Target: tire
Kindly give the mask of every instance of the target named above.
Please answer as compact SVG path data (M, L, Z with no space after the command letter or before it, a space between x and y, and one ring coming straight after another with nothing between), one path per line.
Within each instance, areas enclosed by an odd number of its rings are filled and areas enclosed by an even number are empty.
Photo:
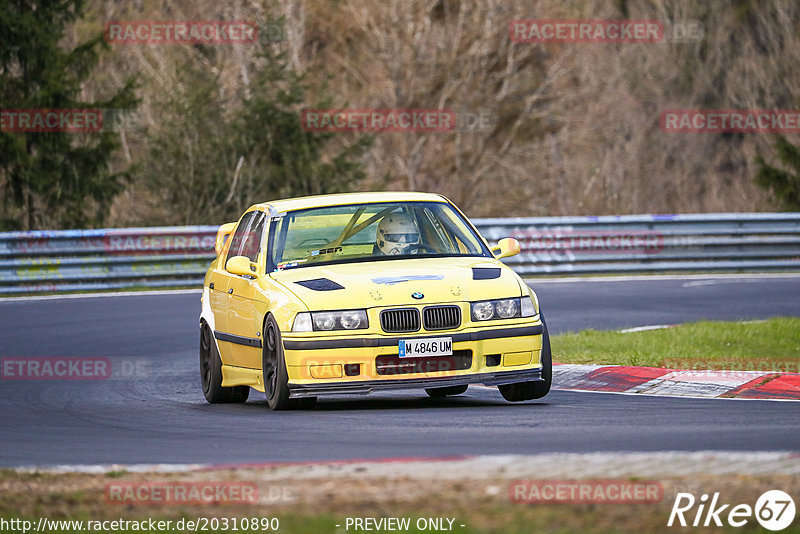
M283 410L291 408L298 403L290 402L289 395L288 378L280 332L274 317L270 314L265 322L263 337L262 362L262 372L265 392L269 408L273 410Z
M220 356L210 328L207 323L203 322L201 327L200 346L200 365L202 390L207 401L212 404L225 403L244 403L249 398L250 386L222 387L222 365Z
M542 371L542 375L543 381L533 382L533 394L532 399L538 399L542 398L548 394L551 388L552 380L552 355L549 334L543 314L541 318L543 326L542 349L541 355Z
M434 398L442 398L447 396L458 395L463 393L467 391L469 385L457 385L459 386L454 386L431 388L426 388L425 390L429 397Z
M548 394L550 390L552 382L552 360L549 334L543 314L541 318L543 326L541 357L543 381L528 382L524 382L499 386L500 393L508 402L519 402L542 398Z

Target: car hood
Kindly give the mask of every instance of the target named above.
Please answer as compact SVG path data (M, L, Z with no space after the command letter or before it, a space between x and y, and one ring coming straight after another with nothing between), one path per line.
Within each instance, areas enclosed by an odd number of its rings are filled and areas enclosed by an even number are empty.
M296 295L311 309L341 309L470 301L521 296L520 282L512 270L497 260L473 257L448 258L422 258L338 264L322 266L312 266L272 272L270 276ZM422 298L414 298L411 294L422 294Z

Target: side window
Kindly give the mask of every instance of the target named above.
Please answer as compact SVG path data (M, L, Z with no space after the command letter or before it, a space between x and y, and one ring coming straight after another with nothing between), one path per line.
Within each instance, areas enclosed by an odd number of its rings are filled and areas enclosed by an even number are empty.
M243 216L232 237L228 258L236 256L244 256L249 258L251 262L256 262L261 248L266 217L264 213L259 211L252 211Z

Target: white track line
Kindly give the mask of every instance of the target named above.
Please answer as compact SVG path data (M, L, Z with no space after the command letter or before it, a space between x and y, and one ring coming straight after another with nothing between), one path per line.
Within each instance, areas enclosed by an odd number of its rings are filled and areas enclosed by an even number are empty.
M674 328L681 326L677 324L660 324L658 325L648 325L629 328L618 330L617 333L627 334L628 333L634 333L646 331L655 330Z

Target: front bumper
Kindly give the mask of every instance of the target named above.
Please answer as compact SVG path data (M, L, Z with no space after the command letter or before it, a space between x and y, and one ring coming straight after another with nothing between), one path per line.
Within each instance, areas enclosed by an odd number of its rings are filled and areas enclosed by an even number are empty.
M405 336L368 334L357 337L333 336L323 339L286 336L283 341L291 398L338 394L368 394L374 391L419 388L431 388L475 384L498 385L541 380L541 353L543 326L538 319L528 321L490 327L474 327L451 332L424 332ZM420 339L450 337L452 341L453 357L433 357L412 370L400 368L414 359L398 358L398 342L402 339ZM347 367L358 366L357 374L348 376Z
M377 380L331 383L325 384L290 384L290 398L314 397L322 395L366 395L376 391L407 389L445 387L474 384L482 384L488 386L495 386L520 382L537 381L543 381L541 374L541 368L516 371L508 371L474 374L440 378L416 378L397 380Z

